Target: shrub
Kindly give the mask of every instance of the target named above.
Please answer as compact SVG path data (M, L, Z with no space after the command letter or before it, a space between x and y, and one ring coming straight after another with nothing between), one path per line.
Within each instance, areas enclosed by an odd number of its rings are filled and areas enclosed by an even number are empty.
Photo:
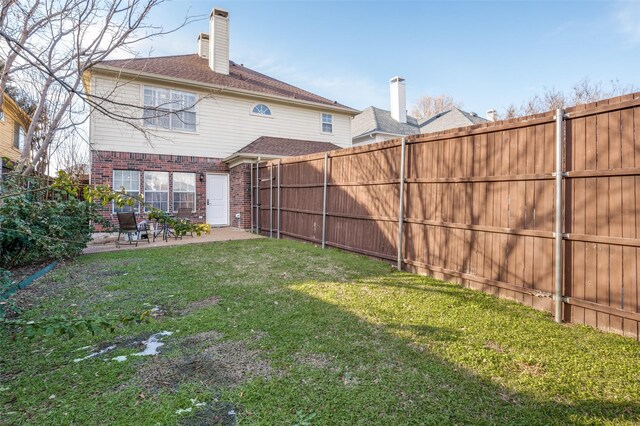
M99 207L114 199L121 205L127 202L121 193L113 193L106 187L83 187L64 172L60 172L57 178L27 177L8 175L0 184L0 268L9 269L21 265L53 259L62 259L78 255L91 239L95 223L110 226L99 213Z

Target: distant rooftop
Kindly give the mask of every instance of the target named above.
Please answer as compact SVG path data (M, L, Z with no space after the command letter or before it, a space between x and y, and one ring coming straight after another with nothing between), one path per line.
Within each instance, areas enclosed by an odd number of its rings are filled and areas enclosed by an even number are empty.
M487 122L488 120L473 113L467 112L458 108L454 108L434 115L428 118L418 120L412 116L407 116L407 123L401 123L392 118L390 111L385 110L371 106L365 109L359 114L355 116L352 122L352 136L354 138L374 133L385 133L400 136L404 136L422 133L429 133Z

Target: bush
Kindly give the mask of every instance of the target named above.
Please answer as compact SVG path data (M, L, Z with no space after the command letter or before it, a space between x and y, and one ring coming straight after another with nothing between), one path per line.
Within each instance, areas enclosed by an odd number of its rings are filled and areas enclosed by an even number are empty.
M99 205L92 199L84 199L78 185L71 181L68 175L63 174L54 180L48 178L34 177L27 178L11 175L4 179L0 188L0 268L10 269L17 266L54 259L61 259L71 257L80 253L90 240L94 223L105 223L99 212Z

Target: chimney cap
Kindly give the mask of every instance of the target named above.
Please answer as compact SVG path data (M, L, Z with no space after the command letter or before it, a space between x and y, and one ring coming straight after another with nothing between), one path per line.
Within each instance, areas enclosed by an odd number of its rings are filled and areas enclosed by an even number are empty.
M207 33L201 32L198 37L198 40L202 39L205 40L209 40L209 34Z
M400 82L404 82L405 80L405 79L399 76L396 76L390 79L390 83Z
M225 10L215 8L211 11L210 18L214 16L219 16L224 18L228 18L229 12Z

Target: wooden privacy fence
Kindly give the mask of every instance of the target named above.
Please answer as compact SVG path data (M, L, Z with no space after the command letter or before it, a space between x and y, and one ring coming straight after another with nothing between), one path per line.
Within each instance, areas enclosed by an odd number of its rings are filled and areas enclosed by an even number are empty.
M554 293L561 297L561 319L639 338L638 283L640 223L640 93L629 95L549 113L432 134L410 136L405 139L259 164L252 167L252 228L256 232L275 237L285 236L398 262L401 268L445 279L554 313ZM556 174L556 145L559 149L561 173ZM557 270L559 291L554 288L554 274ZM555 259L556 243L561 247L559 259ZM557 223L562 231L555 233Z

